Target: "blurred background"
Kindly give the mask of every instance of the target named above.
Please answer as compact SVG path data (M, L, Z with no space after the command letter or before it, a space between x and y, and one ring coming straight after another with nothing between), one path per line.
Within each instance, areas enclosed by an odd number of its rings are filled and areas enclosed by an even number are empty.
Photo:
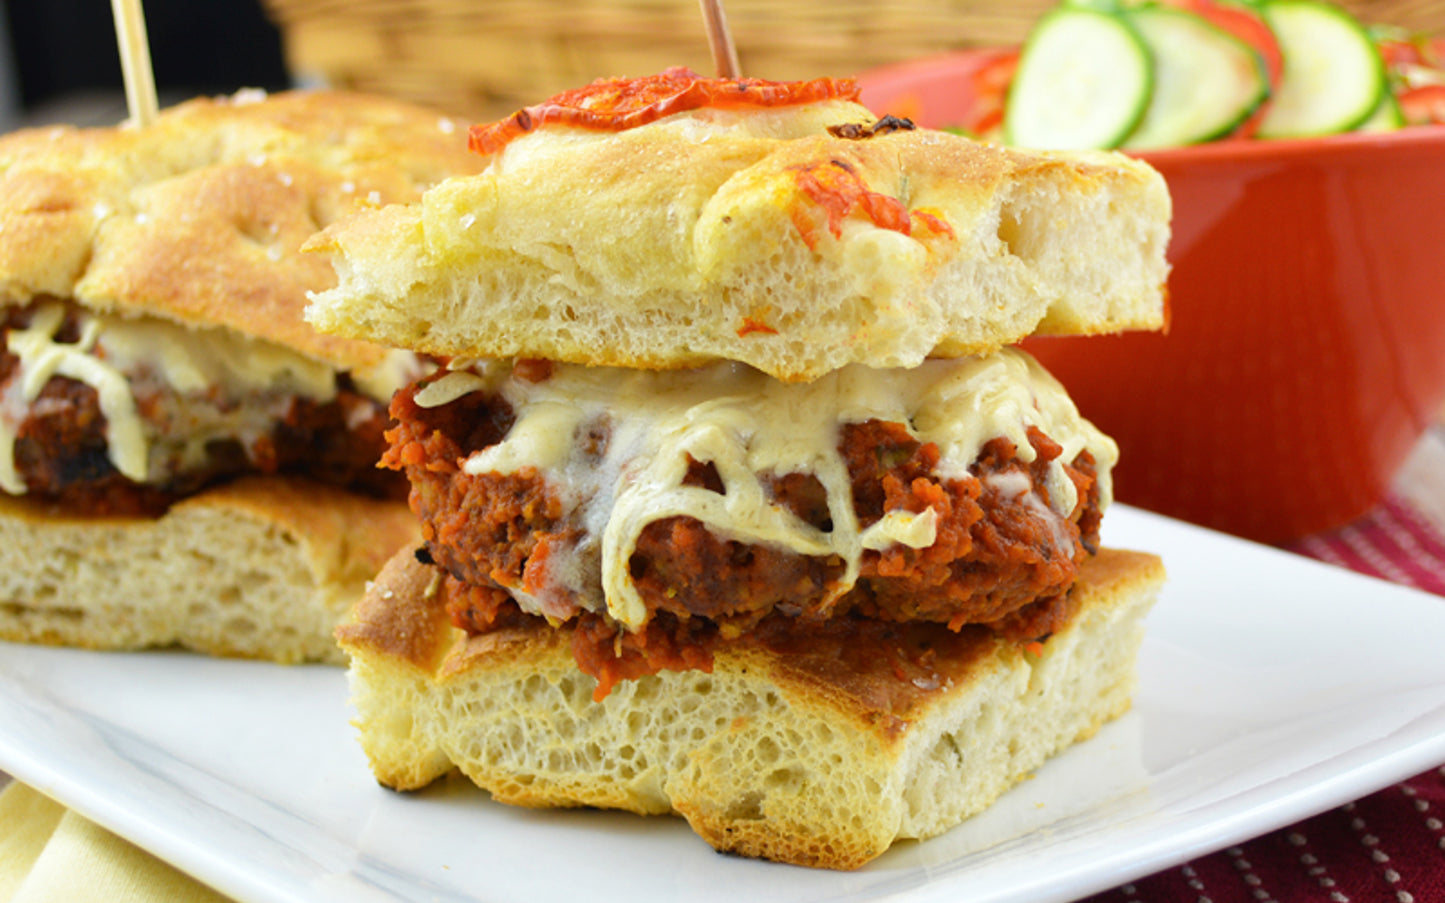
M606 75L639 75L680 64L708 72L711 61L696 0L245 0L144 0L154 66L163 104L197 94L327 83L418 100L473 119L493 118L552 93ZM778 79L856 74L872 67L969 46L1018 43L1051 0L916 0L912 2L727 0L727 13L745 74ZM0 32L0 121L8 127L31 121L114 121L124 115L120 68L107 0L4 0ZM1445 30L1445 3L1440 0L1350 0L1344 4L1366 20L1437 32Z
M20 124L66 121L89 123L114 122L125 115L121 70L110 4L107 0L3 0L4 17L0 17L0 116L7 129ZM256 0L144 0L154 69L163 104L202 93L229 93L244 85L278 89L291 83L283 57L281 33Z

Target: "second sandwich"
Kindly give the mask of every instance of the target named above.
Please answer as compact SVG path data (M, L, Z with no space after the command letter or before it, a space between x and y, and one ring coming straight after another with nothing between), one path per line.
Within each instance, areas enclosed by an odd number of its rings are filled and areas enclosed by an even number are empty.
M462 127L435 112L383 98L343 92L249 92L179 103L143 126L31 128L0 137L0 585L0 639L114 649L177 645L206 652L284 661L341 660L332 632L354 597L396 547L414 542L416 528L403 502L405 482L377 468L393 390L426 370L415 354L317 334L301 319L307 293L335 283L330 266L298 249L318 229L356 208L414 199L445 176L476 171L478 161L465 150Z

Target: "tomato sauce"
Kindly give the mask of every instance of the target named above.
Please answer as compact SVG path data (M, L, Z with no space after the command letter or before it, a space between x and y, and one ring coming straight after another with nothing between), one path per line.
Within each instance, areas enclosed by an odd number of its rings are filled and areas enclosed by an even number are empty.
M397 394L390 411L397 420L384 464L407 471L430 557L448 574L442 595L453 624L473 635L529 622L511 595L518 590L539 600L553 625L570 624L573 655L581 669L599 680L599 698L618 682L663 670L710 669L717 643L755 642L787 645L787 637L844 636L875 646L890 637L940 636L973 626L1024 643L1053 632L1073 614L1067 594L1087 553L1098 546L1099 495L1091 458L1083 452L1065 469L1078 490L1077 507L1062 524L1049 524L1017 489L1022 482L1042 490L1048 465L1063 448L1036 428L1029 431L1033 460L1023 462L1012 442L999 437L986 444L971 477L942 479L938 476L939 449L914 437L904 424L869 421L841 426L839 446L847 464L858 522L865 528L893 510L937 511L937 539L925 549L897 545L865 552L857 585L840 596L835 592L844 569L841 560L728 539L686 515L661 519L644 527L627 567L650 615L642 629L629 633L599 613L581 609L571 597L551 599L557 587L549 572L556 554L585 540L584 531L544 476L531 466L512 473L467 474L459 466L471 452L501 440L513 421L506 401L479 391L433 409L417 406L414 386ZM793 473L768 477L773 500L821 531L833 528L826 493L814 475ZM683 483L721 493L726 489L713 463L691 460ZM932 681L907 654L893 656L909 680ZM577 441L606 444L606 430ZM528 365L540 377L546 366Z
M841 237L842 220L859 211L878 227L908 235L912 234L915 223L935 233L954 237L954 232L938 213L925 210L910 211L899 199L868 189L852 165L842 160L833 159L828 162L799 167L794 170L796 184L807 198L824 211L829 232L836 238ZM798 204L790 212L791 220L808 247L816 250L818 238L813 214L808 207Z

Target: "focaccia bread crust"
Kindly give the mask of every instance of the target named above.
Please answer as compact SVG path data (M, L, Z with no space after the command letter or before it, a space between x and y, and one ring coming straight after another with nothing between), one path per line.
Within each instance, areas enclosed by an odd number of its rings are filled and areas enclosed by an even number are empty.
M826 126L869 123L874 116L855 102L831 101L770 110L692 110L619 132L543 127L506 145L480 175L452 179L427 192L420 203L364 213L333 225L307 246L333 257L339 285L316 295L306 315L322 331L455 357L518 356L647 369L692 366L719 359L742 361L784 380L809 380L854 361L875 367L907 367L929 357L984 353L1037 333L1095 333L1162 326L1170 202L1162 177L1146 165L1114 153L1027 153L928 130L882 130L862 138L837 137Z
M178 503L160 518L77 518L0 494L0 639L104 649L132 649L176 645L212 654L290 662L345 662L332 634L337 624L395 549L417 542L416 520L404 503L367 498L306 481L272 477L251 478L215 488Z
M467 639L431 600L438 573L404 550L390 562L337 635L351 657L351 685L362 744L381 783L399 789L418 789L456 767L504 803L526 806L598 806L647 814L680 813L708 843L721 850L816 867L852 869L883 853L895 839L932 837L979 811L1053 755L1128 709L1144 618L1163 580L1163 565L1153 555L1107 549L1088 563L1077 587L1081 608L1074 620L1035 648L1001 640L985 631L929 634L938 651L931 680L898 680L890 656L874 650L849 658L822 640L783 655L749 643L720 647L712 671L664 672L618 685L600 704L592 701L594 682L575 670L566 629L512 628Z
M229 98L198 99L169 108L144 130L126 125L107 128L48 127L20 131L0 138L0 304L17 305L43 295L76 300L97 312L155 315L195 327L224 327L291 348L340 369L361 370L381 364L387 351L367 343L318 335L301 320L307 292L331 286L335 277L327 262L297 250L316 231L357 208L415 200L424 189L450 175L478 171L482 161L466 150L465 125L437 113L384 98L336 92L241 93Z

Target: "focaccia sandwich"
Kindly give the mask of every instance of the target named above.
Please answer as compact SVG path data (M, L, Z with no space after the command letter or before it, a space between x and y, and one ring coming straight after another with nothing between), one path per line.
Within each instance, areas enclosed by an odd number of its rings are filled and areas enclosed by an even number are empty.
M377 468L392 392L427 369L414 353L318 334L301 319L308 293L335 284L329 264L298 249L315 231L359 208L412 200L445 177L478 170L457 123L433 112L381 98L334 92L249 93L181 103L145 126L36 128L0 137L0 591L0 638L111 649L177 645L214 653L289 661L342 659L332 636L336 622L394 549L415 542L402 482Z
M343 628L362 743L382 783L418 788L456 767L505 803L679 813L717 849L826 868L857 868L901 837L930 837L983 808L1024 774L1128 708L1142 620L1164 575L1157 557L1099 548L1100 515L1110 501L1115 445L1079 415L1062 387L1012 343L1034 333L1156 328L1163 322L1169 199L1158 173L1120 155L1013 152L873 115L847 80L794 83L707 79L677 69L650 78L601 81L471 132L487 170L440 184L415 204L390 206L338 222L309 245L334 259L340 283L316 296L307 316L325 330L443 356L449 363L396 395L387 464L406 472L425 543L397 555Z

